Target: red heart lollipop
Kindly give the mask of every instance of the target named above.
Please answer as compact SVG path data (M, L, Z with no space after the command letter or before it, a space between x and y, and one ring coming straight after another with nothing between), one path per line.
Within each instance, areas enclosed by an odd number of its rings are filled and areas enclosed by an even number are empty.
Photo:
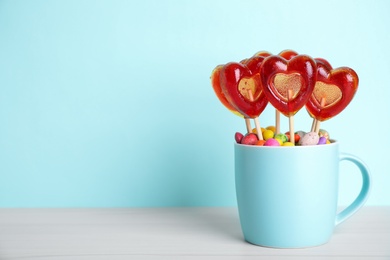
M231 105L245 117L250 118L257 118L265 108L268 102L264 95L261 85L259 71L253 71L245 65L240 63L231 62L225 65L220 72L220 81L223 93ZM264 57L256 57L257 62L260 63L264 60ZM249 60L253 67L258 67L257 64L253 63Z
M260 51L256 53L252 56L254 57L258 56L267 57L273 55L269 52L265 51Z
M298 55L298 53L292 50L288 49L283 51L278 54L279 56L285 58L283 59L289 60L294 57ZM279 134L280 132L280 113L276 108L275 111L275 126L276 134Z
M245 60L245 61L240 63L244 64L252 73L253 74L257 74L260 72L260 68L262 63L266 56L267 57L271 55L267 53L268 54L263 53L264 56L259 55L262 53L258 53L257 55Z
M358 88L358 76L355 71L347 67L341 67L333 70L331 66L326 60L320 59L316 59L317 67L317 80L312 94L306 105L308 111L312 117L320 121L324 121L340 113L352 100Z
M218 98L223 105L229 110L235 114L239 116L243 117L228 101L222 91L222 89L220 83L220 72L223 67L223 65L219 65L212 71L211 78L211 83L215 93Z
M316 63L312 58L306 55L297 55L288 60L282 57L274 55L266 58L261 65L260 74L265 96L273 106L287 117L293 116L297 111L303 107L311 95L314 88L316 77Z
M288 50L290 49L286 50L285 50L281 52L278 54L279 56L285 58L283 59L289 60L294 57L298 55L298 53L292 50Z
M315 60L317 64L317 74L319 73L323 74L325 73L321 70L326 69L328 71L333 69L330 63L326 60L322 58L315 58Z
M255 71L253 67L247 65L249 64L247 63L256 63L255 59L253 58L260 57L267 57L272 55L272 54L266 51L260 51L256 53L255 53L251 58L245 59L239 62L246 65L252 70L250 71L254 72ZM260 66L261 64L262 63L257 64ZM261 61L263 60L262 58Z

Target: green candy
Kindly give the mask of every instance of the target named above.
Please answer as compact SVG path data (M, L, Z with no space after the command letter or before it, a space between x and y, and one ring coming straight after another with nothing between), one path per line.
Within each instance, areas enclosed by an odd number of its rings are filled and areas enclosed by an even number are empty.
M287 142L288 140L288 139L286 135L282 133L278 134L276 134L274 138L279 140L283 143Z

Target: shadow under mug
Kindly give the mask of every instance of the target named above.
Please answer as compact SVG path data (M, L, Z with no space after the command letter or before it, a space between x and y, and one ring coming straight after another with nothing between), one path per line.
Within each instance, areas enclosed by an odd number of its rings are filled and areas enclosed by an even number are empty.
M335 141L331 144L310 146L283 147L255 146L235 144L235 172L236 192L240 222L245 240L253 244L267 247L284 248L297 248L317 246L328 242L333 233L334 227L353 215L365 203L370 187L370 177L368 167L360 159L353 155L339 152L339 143ZM338 187L339 173L339 164L343 159L355 164L359 169L363 179L361 191L355 200L341 212L337 214Z

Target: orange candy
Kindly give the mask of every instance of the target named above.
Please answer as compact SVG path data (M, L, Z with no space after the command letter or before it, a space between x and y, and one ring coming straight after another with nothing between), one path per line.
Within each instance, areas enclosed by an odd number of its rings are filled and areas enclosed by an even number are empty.
M258 140L255 145L260 146L264 146L264 143L267 141L263 140Z

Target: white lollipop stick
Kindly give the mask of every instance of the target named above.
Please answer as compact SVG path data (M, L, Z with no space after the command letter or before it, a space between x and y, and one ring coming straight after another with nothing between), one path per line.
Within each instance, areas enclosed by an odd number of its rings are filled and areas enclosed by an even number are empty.
M314 119L313 122L312 128L312 132L316 132L317 134L319 133L320 125L321 121L316 119ZM320 105L322 109L325 106L326 102L326 98L324 97L321 98L321 101Z
M314 132L316 124L317 124L317 119L313 118L313 120L311 128L311 132Z
M251 133L252 131L250 120L249 118L245 118L245 122L247 131L247 133Z
M289 118L289 126L290 138L290 142L295 145L295 141L294 126L294 115L290 115ZM293 95L293 92L290 88L288 91L288 98L289 100L292 99Z
M276 108L275 111L275 128L276 134L280 134L280 110L279 112Z
M254 120L257 133L258 138L259 140L263 140L263 138L261 130L260 123L258 117L255 117ZM248 88L248 93L250 101L253 102L254 100L253 94L251 90L249 89Z

